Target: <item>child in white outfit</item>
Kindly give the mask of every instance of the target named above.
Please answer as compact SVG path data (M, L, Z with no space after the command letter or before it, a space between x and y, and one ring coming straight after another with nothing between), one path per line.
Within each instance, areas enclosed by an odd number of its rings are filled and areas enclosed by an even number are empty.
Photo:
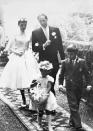
M38 78L35 82L37 82L37 86L32 89L32 94L33 94L32 96L35 102L36 99L38 101L35 103L38 109L38 123L40 127L42 123L42 119L44 111L45 111L47 115L48 127L49 131L53 131L53 129L51 125L51 116L54 111L57 107L57 104L56 99L54 95L50 90L51 90L51 85L54 81L54 77L53 79L52 77L48 75L49 71L53 68L51 63L50 63L47 61L42 61L44 62L40 62L40 70L42 75L40 75L42 76Z

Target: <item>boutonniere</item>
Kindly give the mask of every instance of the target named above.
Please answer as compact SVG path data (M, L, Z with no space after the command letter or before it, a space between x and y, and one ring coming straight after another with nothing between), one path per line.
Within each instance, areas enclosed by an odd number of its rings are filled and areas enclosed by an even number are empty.
M35 46L39 46L39 43L35 43Z
M57 38L56 33L57 32L52 32L52 36L54 37L55 40Z

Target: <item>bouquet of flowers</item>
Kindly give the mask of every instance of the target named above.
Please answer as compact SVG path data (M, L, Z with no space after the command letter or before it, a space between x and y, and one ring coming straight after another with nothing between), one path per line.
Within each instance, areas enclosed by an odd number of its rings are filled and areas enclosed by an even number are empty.
M34 83L31 84L30 89L30 97L32 101L36 104L37 104L37 106L41 105L41 104L45 103L49 95L49 94L44 93L43 89L41 89L41 85L38 81L34 80Z

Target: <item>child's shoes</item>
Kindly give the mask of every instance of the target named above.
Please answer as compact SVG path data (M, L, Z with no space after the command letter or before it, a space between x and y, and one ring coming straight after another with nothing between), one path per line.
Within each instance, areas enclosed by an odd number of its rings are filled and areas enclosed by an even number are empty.
M52 127L49 127L49 131L54 131Z
M37 130L39 131L43 131L43 130L42 126L38 125Z
M21 107L25 108L27 105L25 104L21 104Z

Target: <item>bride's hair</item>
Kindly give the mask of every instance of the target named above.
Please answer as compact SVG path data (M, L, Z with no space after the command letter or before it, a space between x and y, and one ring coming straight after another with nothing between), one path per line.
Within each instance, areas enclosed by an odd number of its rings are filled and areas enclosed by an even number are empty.
M22 18L18 20L18 25L20 25L20 23L26 23L27 25L27 22L26 18Z

